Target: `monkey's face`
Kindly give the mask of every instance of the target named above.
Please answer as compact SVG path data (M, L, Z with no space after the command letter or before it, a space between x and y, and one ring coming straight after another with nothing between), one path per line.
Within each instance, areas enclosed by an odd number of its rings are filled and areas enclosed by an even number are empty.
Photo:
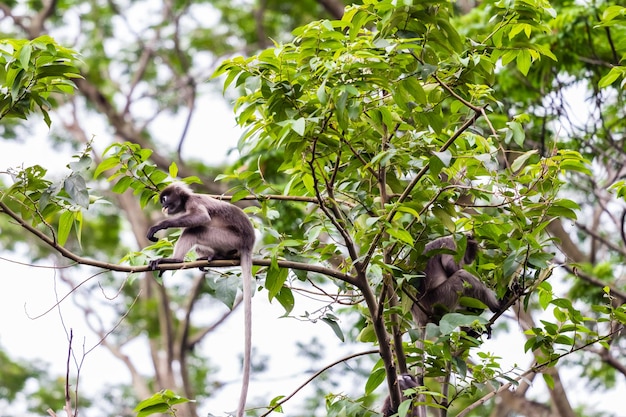
M178 195L170 190L165 190L160 196L160 200L162 207L162 212L169 216L177 214L185 211L185 206L186 198L182 198L185 196Z

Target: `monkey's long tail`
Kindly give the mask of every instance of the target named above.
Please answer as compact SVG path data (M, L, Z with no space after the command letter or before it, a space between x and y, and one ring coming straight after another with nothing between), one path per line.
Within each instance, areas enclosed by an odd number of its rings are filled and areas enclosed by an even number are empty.
M240 396L237 412L237 417L243 417L245 412L245 408L249 384L251 369L251 354L252 334L251 336L252 322L251 302L252 294L252 256L251 251L244 251L241 255L240 263L242 268L243 290L244 314L244 347L243 370L242 386Z

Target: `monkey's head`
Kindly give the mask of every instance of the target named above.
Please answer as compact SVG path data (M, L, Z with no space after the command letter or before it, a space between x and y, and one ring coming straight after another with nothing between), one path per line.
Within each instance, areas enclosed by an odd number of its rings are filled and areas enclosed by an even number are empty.
M418 384L416 378L412 375L407 373L403 373L398 376L398 382L399 386L402 391L412 388L418 387Z
M186 204L191 192L187 187L180 184L171 184L160 193L160 202L162 206L162 211L169 216L184 212L186 208Z

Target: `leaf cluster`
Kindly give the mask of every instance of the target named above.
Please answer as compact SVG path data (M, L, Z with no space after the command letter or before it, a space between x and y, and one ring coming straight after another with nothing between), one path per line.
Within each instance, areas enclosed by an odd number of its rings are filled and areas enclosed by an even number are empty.
M42 112L45 123L50 127L51 122L48 112L53 108L53 94L72 94L76 88L73 79L81 78L77 54L73 51L58 45L50 36L42 36L30 41L13 39L6 39L0 40L0 120L6 117L24 119L36 109Z

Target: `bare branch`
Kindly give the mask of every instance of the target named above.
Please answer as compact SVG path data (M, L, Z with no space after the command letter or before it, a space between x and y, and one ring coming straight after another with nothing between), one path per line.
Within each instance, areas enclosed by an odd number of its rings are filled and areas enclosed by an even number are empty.
M611 295L621 298L620 304L626 302L626 292L619 289L610 283L603 281L567 264L561 265L571 274L591 284L600 288L608 287Z
M54 14L57 4L57 0L43 0L42 3L43 7L36 16L32 18L30 27L28 28L29 36L33 39L41 35L44 30L44 25L46 20Z

